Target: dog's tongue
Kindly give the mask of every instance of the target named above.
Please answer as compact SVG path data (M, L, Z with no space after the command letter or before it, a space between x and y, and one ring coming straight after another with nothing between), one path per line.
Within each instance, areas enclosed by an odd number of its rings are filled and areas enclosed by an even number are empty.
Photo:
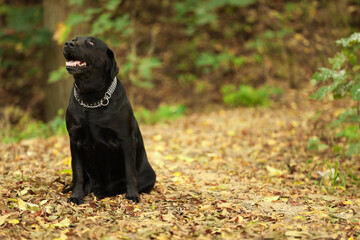
M82 66L86 65L86 62L77 61L71 60L66 62L66 66Z

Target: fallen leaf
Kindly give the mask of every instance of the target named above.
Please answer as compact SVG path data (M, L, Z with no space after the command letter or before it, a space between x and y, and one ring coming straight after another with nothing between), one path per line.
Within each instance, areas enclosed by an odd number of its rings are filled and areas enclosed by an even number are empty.
M15 225L19 223L19 220L17 219L10 219L9 221L8 219L8 223Z
M20 210L27 210L27 206L25 202L21 199L18 199L17 202L18 202L18 206Z
M63 220L57 223L54 223L53 226L56 227L62 228L64 227L68 227L70 225L70 221L66 216Z
M4 224L8 217L11 217L9 216L13 215L13 213L8 213L10 214L7 214L0 216L0 226Z
M265 202L272 202L277 200L281 197L279 196L267 196L262 200Z
M280 176L285 172L283 171L282 171L273 167L269 166L266 166L267 171L268 171L270 176Z

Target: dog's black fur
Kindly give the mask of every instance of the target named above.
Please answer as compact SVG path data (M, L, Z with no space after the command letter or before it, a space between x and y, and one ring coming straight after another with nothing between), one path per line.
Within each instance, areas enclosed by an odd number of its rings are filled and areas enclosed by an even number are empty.
M73 177L71 186L63 191L65 193L73 191L68 201L77 204L82 204L85 196L92 192L99 198L126 193L126 198L135 202L139 202L139 193L149 193L155 184L156 176L148 161L141 133L126 94L125 89L118 79L117 86L109 101L109 105L91 109L81 106L74 96L74 89L72 90L66 114L66 124L70 139ZM73 66L67 64L67 71L73 75L79 97L83 102L90 103L96 102L103 98L108 88L119 71L113 53L101 39L90 37L77 37L71 41L65 43L64 55L68 62L79 61L84 64Z

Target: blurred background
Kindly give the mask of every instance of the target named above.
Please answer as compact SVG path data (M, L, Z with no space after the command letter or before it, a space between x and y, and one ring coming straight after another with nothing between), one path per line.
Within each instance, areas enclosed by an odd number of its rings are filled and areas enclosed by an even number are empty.
M0 123L3 127L1 135L2 141L9 142L37 135L49 135L65 131L63 118L73 81L72 76L66 72L62 50L64 42L78 36L93 36L103 39L114 52L120 71L118 76L127 88L127 94L135 109L137 118L144 123L154 123L166 118L173 118L183 115L185 111L192 112L217 106L238 105L251 106L268 104L262 97L271 95L275 100L288 89L301 89L309 85L312 75L318 67L328 65L327 59L337 51L336 40L360 29L360 0L311 0L293 1L271 0L115 0L104 1L84 0L25 0L0 0L0 115ZM230 95L241 85L239 92L245 97L239 102Z

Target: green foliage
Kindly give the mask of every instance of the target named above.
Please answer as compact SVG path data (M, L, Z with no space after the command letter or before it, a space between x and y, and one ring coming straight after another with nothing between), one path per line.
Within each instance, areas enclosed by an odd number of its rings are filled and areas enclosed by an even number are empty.
M322 87L315 93L312 96L313 99L322 99L328 94L332 93L335 98L342 98L350 94L354 101L359 101L360 97L360 80L359 75L357 71L359 67L356 56L360 47L360 42L359 33L355 33L348 38L341 39L337 41L337 44L346 47L339 53L337 53L335 57L328 60L331 65L331 69L325 68L320 68L318 72L313 75L313 80L317 83L326 83L327 85Z
M0 68L5 69L8 67L21 67L22 63L21 59L14 58L18 53L25 54L31 52L34 48L45 45L49 42L51 34L45 29L41 27L42 11L40 7L24 7L14 6L6 4L2 4L0 7L0 14L6 25L0 28ZM7 58L3 58L6 54ZM38 57L38 54L33 57ZM31 72L31 69L27 70Z
M47 123L41 121L35 120L27 113L21 113L22 116L16 124L12 126L4 127L0 134L1 142L6 143L18 142L21 140L33 138L46 138L55 135L63 135L67 134L66 125L64 118L64 111L60 109L57 116L51 121ZM181 117L185 114L186 108L184 105L176 105L172 106L168 105L162 105L155 111L151 111L145 108L140 108L134 113L138 121L145 124L153 124L166 121L174 120ZM16 108L10 111L20 111L20 109Z
M43 68L41 66L43 59L43 53L42 48L46 48L51 39L51 33L42 27L43 12L41 6L32 6L29 4L19 5L18 3L14 4L7 4L2 2L0 5L0 65L0 96L2 99L0 106L16 102L14 99L20 99L27 100L20 103L26 108L26 104L32 102L33 96L39 97L39 86L41 82Z
M184 86L189 85L193 83L197 80L197 76L191 73L186 73L182 74L179 74L177 77L178 81Z
M350 37L346 38L342 38L342 39L336 41L337 44L342 46L345 47L351 47L358 46L358 45L360 42L360 33L353 33Z
M335 42L343 47L342 51L336 54L335 57L329 59L329 62L332 68L320 68L313 76L313 81L317 84L323 84L311 97L313 99L321 100L331 93L334 99L339 99L350 96L353 101L358 102L357 107L352 107L343 113L339 115L337 119L330 125L333 127L340 128L340 130L335 137L342 137L347 139L348 145L346 153L347 156L357 156L360 152L360 132L359 130L360 118L359 114L360 110L359 101L360 103L360 76L358 72L360 68L357 59L360 47L360 33L353 33L350 37L341 39Z
M181 117L185 114L186 108L184 105L172 105L174 106L166 105L162 105L155 111L151 111L145 108L141 108L136 111L135 112L135 116L137 120L141 123L149 124L153 124L170 120L174 120Z
M307 150L312 151L320 151L328 148L328 145L323 143L317 138L313 138L309 139L309 140L307 144Z
M209 52L201 52L195 61L195 66L199 68L203 69L204 72L213 72L214 70L218 70L221 66L225 71L230 70L230 65L232 64L237 67L242 65L245 61L246 60L242 57L238 57L225 51L225 52L220 53L216 54L213 54Z
M7 24L4 28L0 29L0 45L7 44L16 45L20 44L24 47L29 47L34 45L38 45L47 44L50 38L50 32L40 27L42 18L42 11L40 7L21 7L5 4L0 5L0 13L4 18Z
M340 162L338 161L334 164L336 165L332 167L330 163L327 162L326 164L328 168L328 170L325 175L321 178L321 180L319 184L324 186L328 191L332 192L336 192L338 187L339 188L345 190L346 188L346 182L344 177L345 175L339 170ZM327 187L326 183L330 183L331 187L332 188Z
M49 137L55 135L63 135L67 133L66 126L64 118L64 112L61 110L59 110L58 114L51 122L45 123L41 121L35 120L27 113L23 113L23 115L15 125L9 126L4 128L0 133L0 138L3 143L8 143L17 142L21 140L33 138L44 138ZM19 109L15 109L11 111L19 111Z
M216 24L218 19L216 12L217 10L226 6L243 7L250 4L255 2L255 0L193 0L186 0L184 1L177 2L174 4L174 8L177 14L175 20L182 23L186 25L186 33L189 35L193 35L198 27L207 24Z
M61 41L65 41L67 38L73 27L82 23L90 23L91 29L88 34L102 38L105 36L109 36L112 44L115 45L119 43L119 36L115 35L129 36L133 30L131 26L130 16L128 13L122 14L118 14L117 9L122 0L112 0L110 1L102 1L99 7L95 8L89 7L85 9L82 13L71 13L65 23L66 30L62 32L62 34L60 37ZM83 6L83 0L69 0L70 5L76 5Z
M131 32L129 16L129 14L124 14L123 16L119 16L114 19L112 19L112 14L108 13L103 13L93 22L90 34L96 36L102 35L106 33L107 32L112 31L126 35L129 35Z
M65 69L62 65L58 70L52 71L49 75L48 83L49 81L49 83L53 83L65 78L65 76L67 76L68 72L67 74L66 67Z
M132 84L145 88L153 88L154 86L155 85L151 82L152 74L152 70L155 68L161 67L163 65L162 64L158 58L154 57L148 57L140 58L130 53L127 57L127 60L124 65L120 70L120 74L123 79L127 79L128 78Z
M68 0L70 6L68 19L64 22L57 22L55 34L43 29L42 6L41 1L19 1L9 4L1 4L0 9L1 20L0 27L0 52L1 78L9 80L1 84L0 88L5 91L5 96L16 96L9 101L32 98L28 103L40 105L44 81L40 81L44 76L43 59L42 55L46 50L45 44L51 42L51 35L60 44L69 39L75 27L81 25L80 29L88 29L87 32L75 32L80 35L94 35L105 40L115 53L122 77L126 84L152 88L157 84L167 87L179 87L179 92L194 95L211 91L208 95L210 101L218 101L218 90L223 82L240 81L248 84L251 80L256 85L264 79L286 80L293 79L291 75L304 79L295 69L309 69L320 60L314 49L325 39L319 32L321 24L329 19L327 12L334 6L326 1L315 3L300 1L287 2L246 0L199 0L149 1L144 4L140 1L102 0L98 1ZM352 83L335 88L341 95L346 92L358 100L359 95ZM351 62L356 62L356 54L338 56L334 61L336 71L341 69L341 59L347 58ZM63 79L64 69L50 73L49 83ZM332 28L331 34L327 39L340 32L338 28ZM356 42L356 35L353 40L343 41L347 46ZM156 81L152 81L155 68L158 74ZM322 46L322 52L330 50L326 46ZM319 11L323 11L321 18L317 18ZM304 25L310 31L302 31ZM316 39L317 44L308 44ZM332 90L325 89L323 95ZM346 27L340 30L345 31L350 28ZM343 15L350 14L345 11Z
M280 88L274 87L265 86L257 89L247 85L242 85L238 88L232 84L225 85L220 89L223 95L223 99L224 103L230 106L245 106L249 107L260 106L265 106L269 105L271 96L281 95L284 92Z

